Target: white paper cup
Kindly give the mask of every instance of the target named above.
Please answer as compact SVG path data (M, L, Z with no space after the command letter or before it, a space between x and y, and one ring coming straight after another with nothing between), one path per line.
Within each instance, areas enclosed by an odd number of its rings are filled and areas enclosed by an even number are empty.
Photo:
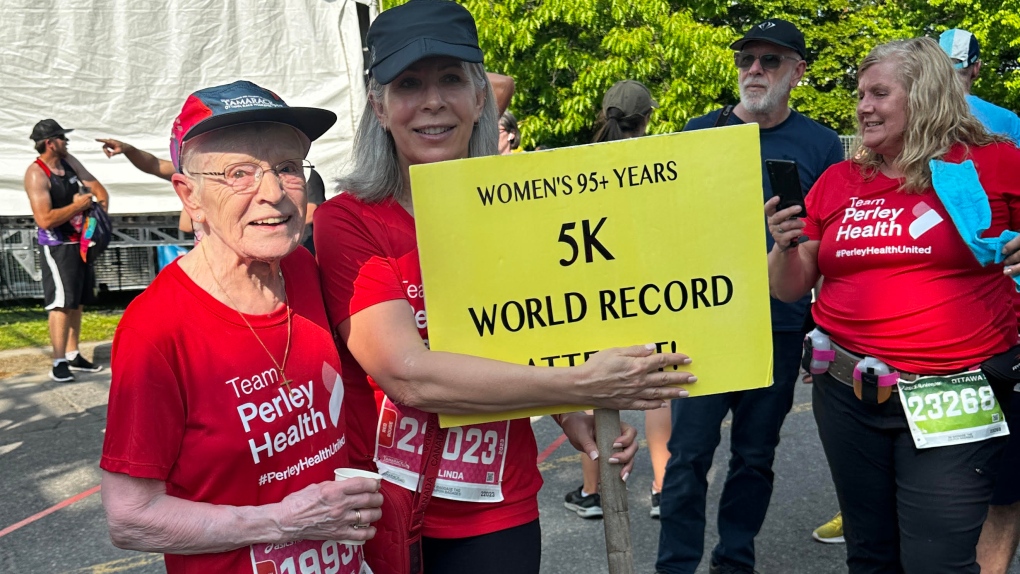
M352 468L337 468L334 472L336 481L342 481L351 478L370 478L380 480L382 480L382 476L378 473Z
M369 478L381 480L382 476L378 473L352 468L339 468L334 471L336 481L343 481L350 478ZM359 540L341 540L337 543L348 545L363 545L365 541Z

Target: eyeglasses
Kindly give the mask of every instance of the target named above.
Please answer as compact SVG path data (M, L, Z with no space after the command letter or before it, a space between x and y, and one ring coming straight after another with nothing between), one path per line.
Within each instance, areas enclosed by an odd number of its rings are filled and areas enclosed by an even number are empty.
M759 56L745 52L738 52L734 53L734 63L739 69L744 70L751 68L757 59L760 63L761 67L766 70L777 70L781 65L783 60L789 60L798 61L801 59L792 57L775 54L763 54Z
M223 172L192 172L192 175L198 175L215 176L223 178L236 194L254 193L259 187L262 177L267 170L275 173L283 189L291 191L303 189L313 166L308 160L293 159L284 161L271 168L264 168L258 164L249 162L232 164L226 167Z

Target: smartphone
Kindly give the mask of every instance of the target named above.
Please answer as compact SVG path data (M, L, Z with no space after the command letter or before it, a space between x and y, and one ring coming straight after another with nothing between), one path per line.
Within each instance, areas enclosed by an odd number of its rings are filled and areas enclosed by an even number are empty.
M794 217L803 217L807 215L802 188L796 163L790 160L768 159L765 162L773 193L781 198L777 208L777 212L795 205L801 206L801 211Z

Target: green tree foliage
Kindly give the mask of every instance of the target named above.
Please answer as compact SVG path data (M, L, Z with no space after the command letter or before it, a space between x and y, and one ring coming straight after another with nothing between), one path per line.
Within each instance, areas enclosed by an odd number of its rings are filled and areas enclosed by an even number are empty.
M773 16L793 21L805 33L809 66L803 82L793 91L791 106L845 134L855 132L856 66L873 46L886 41L925 35L936 37L947 28L958 27L972 31L981 40L984 68L973 92L1011 110L1020 108L1020 0L989 2L977 0L760 0L752 3L723 0L457 0L471 11L477 22L487 69L514 77L517 90L510 108L519 118L525 147L573 145L590 141L603 92L620 79L635 79L647 84L660 105L649 126L651 134L677 131L691 118L737 100L737 72L728 46L753 24Z
M511 0L500 2L485 0L464 0L478 22L481 43L486 55L487 69L512 76L518 88L511 108L519 117L526 147L540 143L550 146L572 145L591 141L593 126L604 92L619 79L636 79L646 84L661 105L650 126L651 133L677 132L691 116L713 109L717 100L731 98L737 75L727 45L732 34L722 28L696 21L692 11L663 0L598 0L587 2L572 0Z

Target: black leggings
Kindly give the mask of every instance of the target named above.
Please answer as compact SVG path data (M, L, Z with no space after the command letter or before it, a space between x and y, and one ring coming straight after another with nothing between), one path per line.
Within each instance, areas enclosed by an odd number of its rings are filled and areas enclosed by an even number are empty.
M987 511L999 458L1005 443L1005 436L978 442L918 450L914 447L899 398L895 392L885 404L871 405L858 401L851 388L825 374L814 377L813 408L818 430L832 474L843 515L849 574L975 574L979 572L975 549Z
M453 539L443 539L423 537L423 552L424 574L538 574L540 569L541 549L541 532L539 520L537 519L529 523L488 534L473 537Z

